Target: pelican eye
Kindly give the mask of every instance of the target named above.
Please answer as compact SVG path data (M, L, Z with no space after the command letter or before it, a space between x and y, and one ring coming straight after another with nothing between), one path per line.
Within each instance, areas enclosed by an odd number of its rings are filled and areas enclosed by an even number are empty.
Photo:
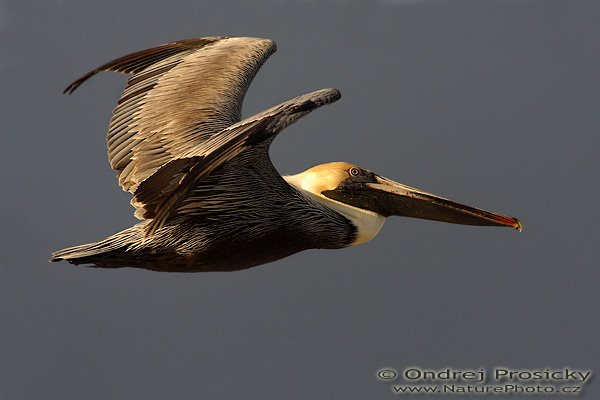
M353 177L359 176L361 174L361 170L359 168L355 167L352 167L347 171L350 176Z

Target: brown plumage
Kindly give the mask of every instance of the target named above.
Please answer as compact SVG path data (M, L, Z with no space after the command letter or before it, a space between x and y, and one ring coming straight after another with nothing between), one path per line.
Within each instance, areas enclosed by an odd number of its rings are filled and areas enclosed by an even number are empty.
M99 72L110 71L131 74L127 85L113 112L107 135L108 156L111 167L116 170L120 186L133 195L131 203L136 209L135 214L143 222L98 242L60 250L53 254L51 261L66 260L74 264L90 264L103 267L136 267L162 271L186 272L243 269L278 259L308 248L339 248L368 240L378 232L383 220L373 204L357 205L343 189L352 183L359 185L376 184L378 176L349 164L335 163L324 169L333 175L327 177L329 195L314 194L294 177L281 177L271 164L267 153L270 143L281 130L318 107L338 100L341 94L335 89L323 89L294 98L241 121L242 101L250 83L264 62L277 49L271 40L251 38L209 37L174 42L122 57L93 70L68 86L64 92L72 93L85 81ZM516 220L487 215L480 224L516 226Z

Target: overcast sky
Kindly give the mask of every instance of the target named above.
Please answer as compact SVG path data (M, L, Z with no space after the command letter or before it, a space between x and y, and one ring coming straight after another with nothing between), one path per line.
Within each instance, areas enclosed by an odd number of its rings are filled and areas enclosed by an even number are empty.
M400 371L410 366L432 369L492 370L497 365L517 369L571 368L600 371L599 319L600 78L600 3L596 1L465 1L418 0L366 2L354 1L34 1L0 0L1 177L0 332L0 400L156 399L393 399L392 383L376 380L376 371L387 367ZM341 251L312 250L254 269L232 273L170 274L132 269L108 270L46 263L52 250L98 240L134 224L128 193L122 192L106 160L105 133L110 114L126 82L123 76L104 74L93 79L70 97L60 94L66 85L87 71L124 54L179 39L214 35L253 36L275 39L279 49L262 68L247 95L243 111L246 116L297 95L323 87L340 88L343 99L317 111L285 130L271 146L272 160L282 174L296 173L319 163L340 160L356 163L381 175L468 204L520 218L525 228L522 234L509 229L463 226L391 217L378 237L366 244ZM584 398L599 398L600 384L597 378L584 387Z

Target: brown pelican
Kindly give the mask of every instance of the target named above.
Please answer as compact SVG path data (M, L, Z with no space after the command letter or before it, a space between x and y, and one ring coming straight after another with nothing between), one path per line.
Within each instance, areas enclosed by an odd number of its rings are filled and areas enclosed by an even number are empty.
M340 92L335 89L322 89L291 99L241 121L242 101L249 84L263 63L277 49L273 41L257 38L207 37L179 41L127 55L96 68L67 87L64 92L71 93L89 78L103 70L131 74L127 86L114 111L107 134L108 156L112 168L116 170L120 186L133 195L132 204L140 223L98 242L72 247L55 252L50 261L66 260L70 263L112 268L135 267L159 271L195 272L240 270L276 260L306 249L321 248L336 249L364 243L376 236L388 216L399 215L461 224L503 226L521 229L519 220L461 204L387 179L353 164L338 161L316 166L296 175L280 177L269 159L268 150L273 139L281 130L318 107L339 100Z

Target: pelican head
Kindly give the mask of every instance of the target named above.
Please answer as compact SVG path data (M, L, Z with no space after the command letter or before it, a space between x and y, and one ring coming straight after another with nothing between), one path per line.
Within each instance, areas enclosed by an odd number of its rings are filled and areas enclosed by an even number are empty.
M356 227L358 233L356 239L351 245L361 244L375 237L382 227L386 217L394 215L439 221L459 224L487 226L501 226L510 227L521 231L522 225L518 219L497 214L463 204L387 179L356 165L344 162L332 162L315 166L299 174L283 177L288 183L315 200L347 217Z

